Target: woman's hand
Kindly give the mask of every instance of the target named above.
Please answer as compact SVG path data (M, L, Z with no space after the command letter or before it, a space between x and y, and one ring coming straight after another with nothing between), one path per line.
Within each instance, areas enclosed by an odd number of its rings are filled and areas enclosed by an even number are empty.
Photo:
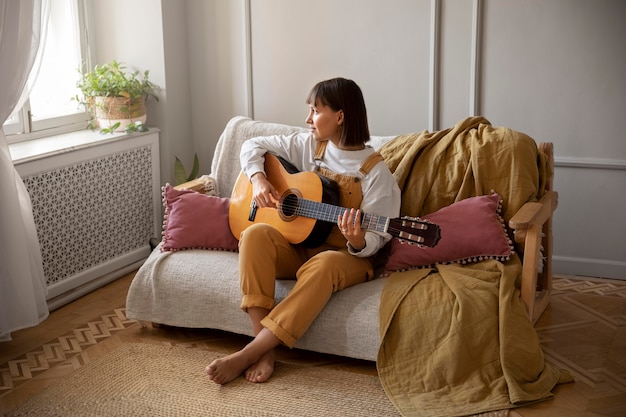
M364 249L366 244L365 236L366 230L361 228L361 210L352 208L347 210L341 215L338 216L338 227L351 246L357 251Z
M270 182L266 178L265 174L261 172L256 172L250 179L252 186L252 198L258 207L277 207L277 203L280 199L280 195Z

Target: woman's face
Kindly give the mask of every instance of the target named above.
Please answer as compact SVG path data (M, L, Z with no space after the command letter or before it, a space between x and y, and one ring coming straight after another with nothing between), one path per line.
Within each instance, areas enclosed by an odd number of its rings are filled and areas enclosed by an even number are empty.
M343 121L343 110L336 111L327 106L322 104L318 100L315 105L310 105L309 112L305 122L310 125L311 131L316 141L320 141L329 140L335 144L338 145L340 138L340 126Z

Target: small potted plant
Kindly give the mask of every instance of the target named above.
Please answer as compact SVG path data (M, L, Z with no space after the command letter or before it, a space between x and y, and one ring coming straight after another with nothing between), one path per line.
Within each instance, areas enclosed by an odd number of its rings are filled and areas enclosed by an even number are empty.
M199 161L197 153L193 155L194 157L193 165L190 173L187 174L186 170L181 160L177 157L175 157L175 181L177 185L190 181L196 178L198 174L199 170Z
M144 125L147 118L145 102L150 96L158 101L156 94L156 86L148 80L149 71L145 70L141 79L139 71L128 72L124 63L113 60L108 64L96 65L92 71L82 73L77 85L82 94L82 98L77 95L74 99L85 106L90 114L90 120L89 127L93 129L100 128L102 133L111 133L115 131L123 131L130 132L147 130Z

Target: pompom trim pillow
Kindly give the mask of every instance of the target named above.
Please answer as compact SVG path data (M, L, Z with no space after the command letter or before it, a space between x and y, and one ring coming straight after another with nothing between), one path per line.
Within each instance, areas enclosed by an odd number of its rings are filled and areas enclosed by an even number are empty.
M493 194L468 198L452 204L433 213L420 217L440 226L441 238L436 247L422 247L402 243L397 239L392 239L390 253L385 265L385 272L403 271L418 268L432 267L437 264L464 263L476 262L487 259L495 259L501 261L508 261L514 249L505 227L501 214L502 199L497 193Z
M230 199L207 195L191 190L177 190L167 183L162 189L163 201L165 212L163 226L161 251L173 251L193 249L203 249L237 251L239 243L230 230L228 216Z

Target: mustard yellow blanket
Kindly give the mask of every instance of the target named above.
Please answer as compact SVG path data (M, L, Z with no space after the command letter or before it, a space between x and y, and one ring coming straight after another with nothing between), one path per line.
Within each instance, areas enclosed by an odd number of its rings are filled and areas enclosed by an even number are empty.
M569 378L567 374L545 363L536 333L528 319L519 294L519 280L521 276L521 260L515 255L506 263L490 260L464 265L441 265L432 269L398 272L391 275L381 297L380 318L381 342L377 362L381 382L389 398L404 416L461 416L502 409L549 398L553 387ZM470 196L487 194L494 190L503 197L505 222L526 202L536 199L545 173L545 162L539 158L534 140L523 134L506 128L494 127L485 118L473 117L461 121L451 129L399 136L383 147L381 153L402 188L402 214L414 216L426 214Z

